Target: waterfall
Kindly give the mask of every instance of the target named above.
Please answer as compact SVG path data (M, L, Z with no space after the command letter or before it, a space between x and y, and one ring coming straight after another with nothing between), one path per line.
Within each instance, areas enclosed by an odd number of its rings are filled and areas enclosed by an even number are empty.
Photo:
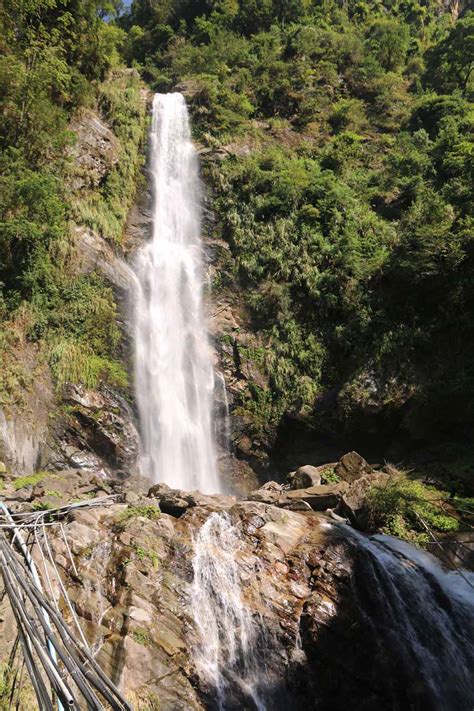
M330 643L332 652L339 654L338 663L348 667L349 680L342 697L335 699L335 709L342 700L347 704L352 670L360 668L354 658L361 640L365 638L372 671L361 682L363 690L370 689L387 702L387 708L422 708L428 711L459 711L474 708L472 673L474 666L474 576L470 573L447 572L428 554L407 543L385 536L367 537L346 526L323 524L350 547L353 566L346 583L341 584L337 606L321 598L320 605L326 607L325 622L315 628L304 606L300 621L302 636L297 635L293 649L278 636L272 604L259 596L259 562L253 554L253 544L227 513L212 513L194 538L193 579L190 595L190 609L198 635L193 655L209 711L281 711L291 708L297 711L313 708L308 700L321 693L323 699L335 691L326 673L320 678L318 664L327 665L327 649L318 646ZM349 624L354 626L354 649L349 645L337 651L339 625L344 629Z
M218 711L247 708L263 711L267 708L263 699L263 690L266 680L265 668L262 662L262 651L259 647L259 638L262 634L261 621L254 621L243 596L243 589L237 557L242 544L238 529L233 525L229 516L224 513L213 513L202 526L194 542L194 554L193 563L194 577L191 594L191 610L199 635L199 643L194 652L196 665L201 679L206 683L215 699Z
M363 616L390 660L390 668L396 670L397 681L409 696L410 705L432 711L460 711L474 708L474 687L472 674L474 667L474 574L467 571L445 571L431 555L401 540L388 536L378 535L368 538L348 528L346 532L357 548L357 564L353 593L358 600Z
M177 488L197 489L210 494L219 490L213 438L212 409L214 378L202 306L202 248L200 236L200 185L196 152L192 144L186 104L181 94L155 94L153 105L150 169L154 195L152 239L139 252L135 267L135 379L142 438L141 471L155 481L163 481Z

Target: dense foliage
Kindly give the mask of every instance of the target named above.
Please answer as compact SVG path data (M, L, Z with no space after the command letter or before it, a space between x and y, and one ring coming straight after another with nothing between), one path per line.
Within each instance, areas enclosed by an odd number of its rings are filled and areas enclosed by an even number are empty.
M123 385L126 377L116 359L118 336L114 295L98 274L75 274L72 222L88 226L118 244L135 183L144 118L139 99L140 85L134 73L116 71L120 61L138 69L154 90L167 91L179 83L191 106L196 136L203 146L203 166L230 255L219 276L218 287L240 293L262 344L249 354L269 373L269 389L255 385L239 406L261 432L276 424L284 411L305 416L319 429L327 419L327 402L332 403L331 422L346 432L366 429L366 411L398 413L388 429L401 425L412 443L471 444L474 422L473 233L472 196L473 172L474 13L460 0L154 0L134 0L126 13L116 20L117 5L112 1L3 0L0 92L5 114L0 136L3 151L0 236L0 352L6 364L0 397L5 403L29 383L16 360L18 344L38 344L58 383L70 379L94 385L101 376ZM75 194L69 189L71 170L68 148L75 141L68 122L83 107L95 108L113 128L120 142L120 158L98 190Z
M79 272L72 220L96 228L103 237L118 239L134 192L135 175L139 161L138 150L145 123L138 76L117 71L125 33L114 23L103 20L115 12L114 3L89 0L82 2L47 0L5 0L2 6L2 28L0 38L0 91L3 113L1 130L0 263L0 359L3 365L0 386L0 404L21 403L21 392L38 373L32 373L32 360L22 366L20 353L29 349L36 353L35 364L49 363L56 383L60 385L67 380L94 385L101 376L122 387L126 382L126 373L117 360L119 334L116 322L116 306L112 291L99 274ZM83 191L78 196L71 188L71 175L75 171L70 151L76 139L69 127L72 116L78 116L86 107L97 111L112 127L119 140L119 162L100 190L95 190L93 209L91 195Z
M257 409L267 424L287 410L316 417L323 394L336 391L338 415L344 429L365 428L356 416L363 408L367 379L384 409L399 409L410 400L411 406L403 422L413 441L471 441L474 422L473 218L472 209L473 160L474 14L460 3L431 0L381 0L377 2L325 0L215 0L149 3L135 0L122 25L129 30L124 51L157 90L168 90L178 82L191 102L197 138L212 151L203 168L214 189L214 205L232 256L218 285L241 289L257 329L265 334L271 392L255 391L246 408L254 416Z

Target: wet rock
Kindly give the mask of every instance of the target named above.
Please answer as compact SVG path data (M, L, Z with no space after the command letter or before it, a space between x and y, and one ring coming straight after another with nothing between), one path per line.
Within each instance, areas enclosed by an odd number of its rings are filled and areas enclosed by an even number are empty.
M100 470L105 477L117 470L135 471L139 445L139 437L132 409L123 396L114 389L104 385L98 391L85 389L82 385L67 384L63 391L63 398L69 408L65 421L59 422L51 440L52 453L44 466L61 469L72 465L83 469Z
M363 481L362 477L350 485L346 482L331 487L317 486L289 492L281 491L281 486L270 481L258 491L281 498L278 506L253 500L236 502L234 498L174 490L163 483L150 488L147 496L126 494L132 506L121 504L85 511L77 511L63 523L79 574L74 576L62 537L51 531L52 545L66 585L89 640L96 648L98 661L137 708L153 708L159 698L160 709L198 711L213 707L215 695L198 676L193 652L198 642L197 623L190 613L189 603L193 581L193 541L205 521L216 511L224 512L237 528L239 543L235 551L245 604L261 626L263 635L254 641L259 654L265 655L267 669L279 680L274 690L270 688L267 708L303 711L309 708L340 710L354 702L354 708L376 711L381 708L411 708L410 703L396 706L397 697L406 701L398 668L394 669L380 635L384 609L378 596L370 597L372 590L378 590L363 559L365 537L312 510L309 501L319 507L325 495L339 497ZM163 513L159 518L143 516L139 507L172 499L186 510L180 517ZM94 485L93 476L85 472L70 473L69 480ZM237 689L233 708L252 708L251 701L243 698ZM281 506L292 505L305 508L295 512ZM377 625L369 623L373 614ZM369 651L371 664L366 666Z
M179 517L183 515L187 509L196 506L197 502L194 495L184 491L171 489L168 485L161 483L149 488L148 497L158 500L161 511L175 517Z

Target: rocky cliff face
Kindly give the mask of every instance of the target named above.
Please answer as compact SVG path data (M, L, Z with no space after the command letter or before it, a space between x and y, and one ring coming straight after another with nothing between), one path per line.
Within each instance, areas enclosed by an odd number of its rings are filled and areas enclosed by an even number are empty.
M65 537L59 529L50 528L50 542L56 564L96 659L139 710L182 711L218 708L216 687L200 666L200 657L216 640L202 637L202 615L208 614L206 595L217 595L212 604L235 605L235 599L246 611L246 632L250 637L250 649L226 668L226 636L221 637L226 710L255 709L256 694L242 680L252 676L265 709L346 709L349 702L356 708L370 711L421 708L429 710L461 709L469 696L465 666L474 656L468 631L473 619L469 604L452 594L452 583L439 569L403 549L395 551L354 533L323 508L341 501L341 490L321 492L321 485L284 491L276 484L269 484L240 501L230 496L204 496L196 492L175 491L164 485L149 486L140 478L121 485L78 470L52 473L21 491L5 491L10 508L55 507L72 500L116 494L100 507L72 513L63 521ZM196 602L196 546L204 524L215 516L223 517L233 532L232 571L234 588L219 598L219 579L209 570L210 585ZM11 614L3 603L0 633L7 642L13 638ZM60 587L53 582L54 595L65 617L73 624ZM306 471L293 478L293 484L317 482L318 471ZM218 561L224 541L208 539L211 560ZM241 629L237 623L227 632L239 649ZM454 643L459 656L456 664L449 665ZM351 467L347 466L345 487L350 487ZM449 625L443 615L447 605L451 613ZM43 564L36 550L34 554L41 571ZM433 653L437 668L426 661Z
M22 336L15 345L16 360L28 377L18 384L14 399L0 413L0 460L8 471L21 475L40 470L76 468L104 475L129 473L135 469L138 450L138 433L131 389L100 382L96 389L86 388L78 382L55 387L43 348ZM140 238L146 238L147 223L147 191L137 197L137 207L132 210L120 244L107 240L99 227L92 227L92 218L84 207L101 199L101 191L123 155L123 135L118 134L99 106L95 109L80 109L69 125L74 138L68 157L70 164L68 187L74 220L70 225L69 261L67 266L71 277L81 278L96 274L112 288L121 340L118 347L120 359L131 372L131 350L128 324L130 273L125 256L136 244L138 230ZM137 120L133 149L137 152L144 133L145 124L143 119ZM144 88L140 100L142 113L150 98ZM136 181L131 179L126 195L134 195Z

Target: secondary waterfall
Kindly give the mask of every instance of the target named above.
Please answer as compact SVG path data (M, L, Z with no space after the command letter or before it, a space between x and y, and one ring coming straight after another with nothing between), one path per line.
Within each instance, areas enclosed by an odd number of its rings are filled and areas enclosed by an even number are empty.
M258 644L261 628L253 619L243 597L239 566L236 557L242 544L238 531L226 514L213 513L202 526L194 542L194 556L193 560L194 578L191 594L191 608L200 638L199 646L195 651L196 664L201 677L215 694L217 710L224 711L236 708L250 708L263 711L267 708L262 697L262 690L266 681Z
M153 105L150 170L152 175L154 198L152 239L139 252L135 268L137 283L135 301L135 377L142 438L141 471L155 481L163 481L177 488L192 489L197 488L206 493L219 491L213 439L212 408L214 377L202 307L202 248L200 236L200 185L196 152L192 144L186 104L181 93L155 94Z
M410 701L418 708L433 711L459 711L474 708L474 687L472 674L474 667L474 574L466 571L445 571L431 555L397 538L379 535L368 538L348 528L349 535L355 539L360 552L360 573L357 594L366 600L363 610L368 623L376 629L381 643L389 653L392 667L396 669L399 681L406 689L415 688L417 693Z
M474 708L474 688L472 681L474 652L474 573L444 571L434 558L408 543L385 536L366 537L347 526L326 523L322 525L351 547L354 563L349 587L341 588L340 608L330 607L332 612L320 629L321 644L325 644L325 630L335 629L331 644L338 645L337 620L365 629L369 663L377 678L376 693L387 697L387 709L415 708L430 711L459 711ZM190 606L198 636L198 643L194 649L194 660L207 698L206 707L210 711L306 711L320 706L311 704L312 690L328 692L318 684L317 670L312 666L325 650L318 649L318 639L308 634L307 620L300 618L301 637L297 637L295 654L291 655L281 647L281 642L267 626L272 618L258 612L260 605L271 604L263 599L247 603L246 580L255 580L259 561L252 557L253 543L227 513L212 513L194 539L193 578L190 595ZM352 650L340 650L339 664L347 663L350 671ZM357 603L360 616L347 618L347 609ZM281 660L286 652L288 662L281 668ZM339 697L333 708L341 709ZM330 708L330 703L320 708Z

